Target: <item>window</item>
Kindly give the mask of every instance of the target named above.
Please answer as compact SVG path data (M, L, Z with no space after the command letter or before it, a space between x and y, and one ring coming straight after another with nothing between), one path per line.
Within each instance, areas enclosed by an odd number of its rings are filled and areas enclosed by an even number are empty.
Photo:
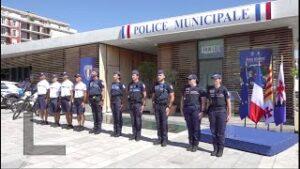
M24 29L30 30L29 29L29 24L24 22L21 23L21 28Z
M48 28L43 28L43 33L49 34L50 33L50 29Z
M23 32L22 30L21 34L21 38L24 39L29 39L29 33L27 32Z
M199 79L200 85L201 86L205 88L210 85L213 85L213 81L211 80L211 76L215 73L222 73L222 59L208 59L206 60L200 60L199 67L199 75L200 75Z
M15 20L12 21L12 26L16 26L15 27L17 26L17 21Z
M33 41L34 40L40 39L40 36L36 34L32 34L31 36Z
M11 80L9 79L10 75L10 70L8 69L1 69L1 81L4 80ZM2 82L1 84L1 89L2 87Z
M34 25L33 27L33 31L39 32L40 30L40 26Z
M6 44L6 38L5 37L1 37L1 44Z
M224 55L224 43L223 39L210 39L212 40L207 40L199 41L198 44L198 52L199 72L199 76L200 74L199 81L201 86L206 88L207 86L212 85L213 85L213 83L210 77L215 73L219 73L222 74L222 59Z
M6 34L6 28L5 27L1 27L1 33L2 35Z
M12 30L12 36L16 37L17 35L17 31L16 30Z
M5 24L5 17L1 17L1 24Z

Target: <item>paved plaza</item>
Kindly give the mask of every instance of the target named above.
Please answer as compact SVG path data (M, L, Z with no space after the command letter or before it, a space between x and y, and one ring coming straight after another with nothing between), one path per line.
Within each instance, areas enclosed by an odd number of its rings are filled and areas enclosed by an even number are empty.
M169 133L170 144L166 147L156 146L152 145L156 137L156 130L150 129L142 129L143 139L138 142L128 140L132 129L124 125L123 129L124 136L116 138L110 136L113 127L111 124L103 124L104 132L98 135L89 134L89 130L93 125L93 121L86 121L85 125L86 130L79 132L49 125L43 125L37 124L34 120L34 145L66 145L66 155L35 155L31 156L27 155L23 155L23 115L16 120L12 120L12 112L2 109L1 112L1 168L103 168L142 168L146 167L173 168L298 168L298 153L299 155L298 143L280 154L270 157L245 152L229 148L225 149L223 157L219 158L210 156L210 152L213 147L209 144L201 142L199 146L199 150L195 153L186 151L187 141L187 130L176 133ZM183 122L182 117L172 117L168 120L173 120L179 123ZM207 118L204 118L201 128L208 128L208 123ZM64 125L65 121L64 115L61 120ZM53 117L49 117L49 121L53 122ZM77 122L74 118L74 123L76 126Z

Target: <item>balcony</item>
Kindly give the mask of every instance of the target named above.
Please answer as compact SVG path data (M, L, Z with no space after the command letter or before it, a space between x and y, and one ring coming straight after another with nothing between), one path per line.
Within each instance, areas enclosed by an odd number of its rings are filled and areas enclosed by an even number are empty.
M30 30L30 24L22 22L21 23L21 29L28 30Z

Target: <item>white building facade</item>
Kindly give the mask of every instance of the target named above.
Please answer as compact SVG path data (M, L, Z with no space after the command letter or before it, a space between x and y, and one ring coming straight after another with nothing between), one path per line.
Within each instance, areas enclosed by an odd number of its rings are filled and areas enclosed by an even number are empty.
M26 12L7 7L1 5L1 44L13 44L35 40L48 38L53 37L58 37L73 34L78 32L74 29L70 28L69 24L43 17L37 15L29 12Z

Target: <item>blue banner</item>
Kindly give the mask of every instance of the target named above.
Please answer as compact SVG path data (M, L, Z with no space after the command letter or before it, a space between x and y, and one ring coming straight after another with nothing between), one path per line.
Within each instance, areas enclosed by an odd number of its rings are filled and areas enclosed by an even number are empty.
M80 73L82 77L83 82L88 85L89 82L91 78L91 73L94 68L95 68L96 58L92 57L85 57L80 59Z
M261 70L262 74L261 78L262 86L264 87L266 82L266 78L270 62L272 55L272 50L270 49L253 49L249 50L246 50L240 51L240 67L241 73L240 71L241 81L241 89L240 93L241 97L240 107L239 108L240 118L242 119L248 116L249 110L249 97L248 95L249 91L249 87L252 88L253 86L254 80L258 73L257 70Z
M247 75L246 66L242 67L241 68L241 74L240 72L241 78L241 93L240 91L241 99L240 106L239 108L240 118L243 119L247 117L249 112L249 105L248 92L249 86L248 79Z
M254 79L257 73L258 67L261 69L263 77L264 77L263 82L264 83L265 83L267 74L269 67L270 62L272 55L272 50L270 49L252 49L248 50L240 51L240 67L246 67L247 77L249 85L252 89ZM241 77L242 79L244 78L242 77Z

